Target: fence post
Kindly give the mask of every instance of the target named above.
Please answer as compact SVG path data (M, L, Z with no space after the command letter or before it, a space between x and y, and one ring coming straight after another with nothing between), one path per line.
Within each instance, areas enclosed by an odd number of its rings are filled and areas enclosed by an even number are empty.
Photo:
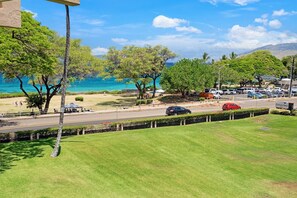
M153 121L151 121L150 125L151 123L150 128L153 128Z
M12 142L16 140L17 136L15 132L13 132L9 133L10 142L11 140Z
M233 111L232 116L232 120L235 120L235 113Z
M122 124L120 126L122 132L124 129L124 124Z
M183 120L180 120L180 125L183 125Z
M209 115L209 122L211 122L211 115Z
M85 135L85 129L83 127L82 131L82 135Z
M208 116L206 116L206 122L208 122Z
M155 121L154 124L154 128L157 128L157 121Z
M230 112L229 116L229 120L232 120L232 116Z
M30 135L30 139L31 141L34 140L34 134L32 132Z
M81 130L77 129L77 135L80 135L80 131Z
M184 125L186 125L186 119L184 119Z
M36 135L36 139L39 140L39 138L40 134L38 132Z

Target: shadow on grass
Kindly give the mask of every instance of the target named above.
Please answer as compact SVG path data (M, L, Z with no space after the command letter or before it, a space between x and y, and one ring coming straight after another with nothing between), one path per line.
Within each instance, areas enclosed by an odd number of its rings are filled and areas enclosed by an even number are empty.
M0 174L1 174L15 166L15 162L20 160L38 157L43 157L44 155L44 151L43 147L45 146L49 146L53 147L54 143L55 143L55 139L51 138L49 139L40 140L32 141L24 141L9 143L0 143Z
M110 106L114 107L125 106L134 106L136 103L136 99L134 98L126 98L122 99L118 99L115 101L109 101L98 103L97 102L96 106Z
M167 103L173 103L188 102L198 101L198 97L196 96L187 96L183 98L181 95L166 95L168 96L164 96L158 99L161 102L166 104Z

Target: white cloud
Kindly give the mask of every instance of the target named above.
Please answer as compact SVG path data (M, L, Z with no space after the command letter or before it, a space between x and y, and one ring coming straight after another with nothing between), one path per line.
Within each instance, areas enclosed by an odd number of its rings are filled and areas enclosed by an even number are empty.
M172 28L182 25L180 24L189 23L186 20L182 19L175 18L171 18L161 15L158 16L153 19L153 26L157 28Z
M271 21L270 20L269 25L270 27L275 29L279 29L282 25L282 23L278 20L276 19Z
M287 12L283 9L279 10L273 11L273 14L271 15L276 16L282 16L289 15L289 12Z
M207 2L212 4L215 5L219 3L227 3L236 4L241 6L245 6L251 3L257 2L261 0L200 0L203 2Z
M227 36L227 41L218 42L214 45L221 48L236 49L245 49L245 50L258 48L259 47L271 44L289 43L296 42L297 42L297 34L293 33L282 32L272 31L267 31L267 29L263 27L259 26L249 26L243 27L239 25L234 25L229 31L228 35Z
M38 14L37 13L30 10L24 9L23 11L30 13L33 15L33 18L37 18L38 16Z
M129 41L127 40L129 39L121 38L112 38L112 41L119 44L123 44Z
M92 54L96 56L97 55L105 55L108 51L108 49L106 48L98 47L93 49L92 50Z
M268 23L268 18L267 20L268 15L266 14L265 14L260 17L262 18L256 18L254 21L258 23L262 23L263 25L267 25Z
M277 16L275 17L279 16L294 15L296 15L297 13L297 11L294 11L288 12L283 9L278 10L274 11L273 12L272 16Z
M176 31L183 32L198 33L202 33L202 31L196 28L191 26L187 27L183 26L184 27L176 27Z
M84 22L83 23L90 25L103 25L104 23L105 22L99 19L86 19L82 21Z

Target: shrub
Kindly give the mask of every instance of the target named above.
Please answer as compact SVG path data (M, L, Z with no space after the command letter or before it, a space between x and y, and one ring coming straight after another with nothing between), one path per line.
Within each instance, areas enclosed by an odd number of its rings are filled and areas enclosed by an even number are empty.
M205 101L205 98L201 97L200 98L199 96L198 101Z
M136 101L136 105L146 104L146 100L145 100L140 99Z
M75 101L79 101L83 102L84 100L85 99L81 96L77 96L76 98L75 96Z
M152 104L153 103L153 99L147 99L146 102L146 104Z
M291 115L291 112L288 110L282 110L274 109L270 111L271 114L284 115ZM297 115L297 111L296 110L292 112L292 115L295 116Z

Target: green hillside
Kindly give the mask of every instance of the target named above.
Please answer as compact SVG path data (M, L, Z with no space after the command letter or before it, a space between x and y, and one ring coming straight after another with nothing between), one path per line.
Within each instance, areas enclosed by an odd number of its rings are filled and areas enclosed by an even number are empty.
M269 115L248 119L233 121L206 123L177 127L168 127L152 129L69 137L63 139L61 155L55 159L51 158L50 154L52 150L53 140L44 140L32 142L18 142L7 144L0 144L0 182L1 190L0 197L104 197L297 197L297 117Z

